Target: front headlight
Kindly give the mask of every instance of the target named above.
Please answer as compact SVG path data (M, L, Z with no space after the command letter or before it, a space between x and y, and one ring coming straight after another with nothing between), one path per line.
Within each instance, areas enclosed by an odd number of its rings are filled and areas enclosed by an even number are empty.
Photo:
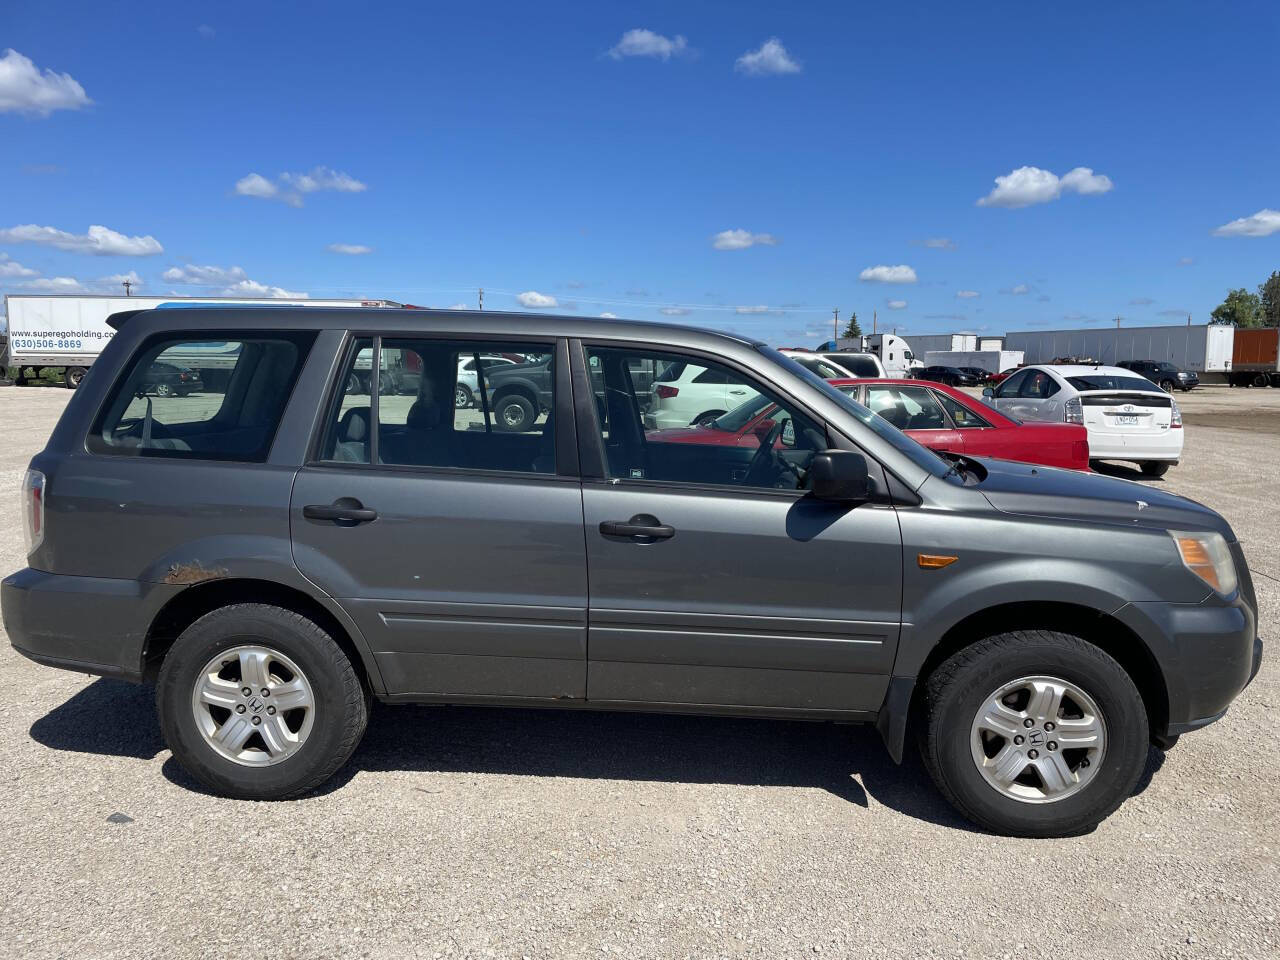
M1224 537L1218 532L1190 532L1169 530L1169 534L1174 540L1184 565L1194 574L1219 593L1225 596L1232 594L1237 588L1237 577L1232 557Z

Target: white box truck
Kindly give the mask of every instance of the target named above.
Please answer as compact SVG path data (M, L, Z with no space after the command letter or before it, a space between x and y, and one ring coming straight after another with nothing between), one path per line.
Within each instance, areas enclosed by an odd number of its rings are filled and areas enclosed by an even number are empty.
M25 385L28 380L55 377L73 390L115 332L105 321L114 313L155 308L163 304L207 305L294 305L324 307L399 307L397 302L385 300L322 299L261 299L239 298L56 295L52 296L5 295L8 324L7 356L3 357L3 365L18 385ZM192 358L192 365L212 370L234 365L234 357L216 357L213 352L207 351Z
M1163 326L1078 330L1032 331L1010 332L1005 339L1006 349L1023 351L1028 363L1047 363L1058 357L1086 357L1107 365L1136 360L1167 361L1180 368L1202 374L1226 374L1231 368L1235 329L1226 325L1170 325Z
M1023 363L1023 352L1014 350L975 351L931 351L925 355L925 366L941 366L977 368L992 373L999 373L1017 367Z

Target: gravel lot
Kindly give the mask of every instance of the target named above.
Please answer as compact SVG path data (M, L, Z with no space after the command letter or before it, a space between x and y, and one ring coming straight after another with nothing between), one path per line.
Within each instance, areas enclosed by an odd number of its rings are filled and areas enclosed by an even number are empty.
M1178 399L1188 423L1185 459L1160 485L1222 510L1246 545L1272 649L1259 677L1224 720L1151 760L1136 794L1091 836L1064 841L1014 841L975 832L950 811L914 759L894 767L872 730L785 722L450 708L376 707L367 736L340 783L301 802L258 804L221 800L196 790L162 745L149 690L35 666L0 644L0 891L0 954L17 957L262 955L284 957L792 957L809 956L1259 957L1280 955L1280 779L1280 743L1270 719L1280 707L1280 668L1274 643L1280 618L1280 390L1204 388ZM1 569L23 565L16 496L20 475L71 395L66 389L0 388Z

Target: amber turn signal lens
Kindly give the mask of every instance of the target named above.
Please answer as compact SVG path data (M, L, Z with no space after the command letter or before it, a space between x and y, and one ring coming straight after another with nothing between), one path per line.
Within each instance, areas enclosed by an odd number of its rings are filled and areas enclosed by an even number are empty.
M958 556L950 555L933 555L920 553L917 558L919 567L923 569L939 569L945 567L958 560Z
M1177 537L1176 542L1184 563L1189 569L1216 590L1221 591L1222 587L1215 567L1203 542L1198 539L1186 537Z
M1201 532L1169 531L1185 567L1218 593L1227 596L1236 590L1238 583L1234 562L1225 538L1217 532Z

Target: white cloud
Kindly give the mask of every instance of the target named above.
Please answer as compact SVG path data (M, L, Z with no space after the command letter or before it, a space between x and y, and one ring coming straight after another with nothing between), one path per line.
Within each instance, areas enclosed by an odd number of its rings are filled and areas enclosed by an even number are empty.
M1178 266L1188 266L1193 265L1195 261L1193 257L1185 256L1176 261Z
M24 281L19 284L23 289L41 292L60 293L73 293L82 292L87 289L74 277L50 277Z
M955 295L957 298L968 299L976 298L981 296L980 292L966 289L967 290L958 290Z
M945 237L933 237L925 240L924 245L929 248L951 250L955 249L956 245L951 238Z
M169 283L205 286L221 286L248 279L246 273L239 265L226 268L209 265L205 266L189 264L184 266L171 268L162 273L162 279Z
M918 278L913 268L907 265L890 266L880 265L864 269L859 276L860 281L894 284L909 284L916 283Z
M905 309L908 305L907 301L899 299L891 299L886 301L887 307L892 310L898 310Z
M17 112L47 116L53 111L63 109L78 109L92 103L81 85L68 74L60 74L48 69L42 73L30 59L12 49L7 49L0 61L0 112Z
M1155 299L1144 297L1130 299L1129 304L1135 306L1148 306L1155 303Z
M659 308L660 313L666 316L684 316L689 314L691 310L687 308L671 306Z
M801 65L791 56L778 38L772 37L762 44L759 49L745 53L738 58L735 64L735 70L750 76L765 76L794 74L801 71Z
M598 315L600 318L609 319L616 319L617 315L613 313L605 311Z
M712 248L719 250L742 250L756 245L775 246L780 242L777 237L767 233L754 234L743 229L723 230L712 238Z
M1027 295L1032 291L1027 283L1019 283L1010 288L1001 289L999 293L1013 295Z
M369 246L357 244L333 243L327 246L328 250L333 253L353 256L369 254L373 252L373 248Z
M303 195L323 191L358 193L367 190L367 185L345 173L323 166L319 166L307 173L296 173L286 172L279 175L276 181L272 181L255 172L251 172L236 182L233 190L237 195L278 200L295 207L303 206Z
M744 305L735 307L735 313L741 315L746 315L763 314L769 312L769 307L766 305Z
M7 254L0 252L0 277L33 277L38 275L39 271L24 266L16 261L12 260Z
M555 297L543 294L539 292L530 290L521 293L516 296L518 303L526 308L537 309L552 308L558 306L558 302Z
M267 285L248 279L244 279L222 290L220 295L230 297L309 299L309 294L305 292L291 291L280 287Z
M48 293L71 293L102 292L122 294L121 286L123 281L127 281L134 287L142 287L145 282L135 270L127 273L115 274L84 281L74 277L65 276L30 279L17 282L14 286L25 290Z
M1105 175L1095 174L1091 168L1076 167L1060 178L1050 171L1032 166L1023 166L995 179L996 187L986 196L977 201L978 206L998 206L1014 209L1056 200L1065 192L1074 192L1084 195L1095 195L1109 192L1113 187L1112 181Z
M308 299L310 295L305 292L291 291L281 287L268 285L248 278L244 269L238 266L222 267L217 266L188 264L180 267L172 267L161 274L164 282L211 288L222 288L217 292L219 296L246 297Z
M197 31L201 37L210 40L216 36L216 30L212 26L205 24L201 24L197 29Z
M163 252L163 247L151 235L129 237L99 225L91 225L86 234L74 234L51 227L28 224L0 230L0 243L29 243L48 246L67 251L95 255L142 256L156 255Z
M1214 229L1213 236L1240 236L1261 237L1280 232L1280 211L1267 208L1259 211L1251 216L1237 219Z
M266 198L273 198L279 193L279 189L276 185L259 174L252 172L236 182L234 190L239 195Z
M619 60L628 57L648 56L667 61L673 56L678 56L689 52L685 36L677 35L672 39L647 29L637 28L625 32L618 43L607 52L612 59Z

